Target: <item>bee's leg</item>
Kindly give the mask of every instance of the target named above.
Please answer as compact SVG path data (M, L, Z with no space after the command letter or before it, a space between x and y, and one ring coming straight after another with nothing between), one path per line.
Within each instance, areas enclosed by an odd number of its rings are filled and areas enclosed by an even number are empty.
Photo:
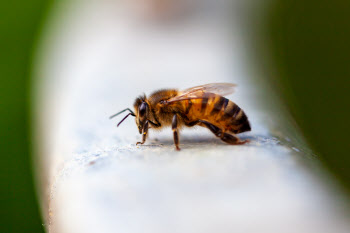
M222 135L222 130L218 127L208 122L203 120L199 120L199 125L203 126L207 128L218 137L220 137L221 139Z
M137 142L136 145L140 144L144 144L146 140L149 126L148 120L146 120L146 121L143 128L142 133L142 142Z
M223 141L229 144L235 145L244 144L250 141L247 140L243 141L242 141L237 137L233 135L225 133L218 127L206 121L200 120L198 121L202 124L201 125L206 127L213 133Z
M184 122L186 126L191 127L196 125L200 123L200 121L198 120L196 121L188 122L184 121Z
M179 138L177 126L178 121L177 120L177 115L176 113L173 117L172 122L172 127L174 139L175 147L176 145L176 150L180 150L179 145Z
M244 144L250 141L248 140L243 140L245 141L240 140L237 136L230 134L224 133L222 137L221 136L221 140L229 144L235 145L239 145Z

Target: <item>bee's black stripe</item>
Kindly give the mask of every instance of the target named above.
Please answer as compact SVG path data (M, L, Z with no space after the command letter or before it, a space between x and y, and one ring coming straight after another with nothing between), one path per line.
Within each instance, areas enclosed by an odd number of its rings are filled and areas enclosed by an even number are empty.
M240 114L239 118L236 118L234 124L236 126L234 131L236 131L233 133L239 133L249 131L251 130L250 122L249 124L248 118L242 110L242 114Z
M248 120L243 124L242 125L240 128L240 131L243 132L250 131L251 129L251 127L249 121Z
M188 105L186 109L185 114L188 114L192 106L192 101L190 100L188 100Z
M223 110L225 110L229 102L230 101L226 98L223 99L225 99L223 107Z
M225 109L225 113L222 117L222 120L226 120L226 119L235 117L239 112L241 110L239 106L233 103L233 105L229 106Z
M201 111L202 113L205 112L207 106L208 100L207 96L206 98L203 98L201 102Z
M234 116L236 114L240 111L240 107L237 105L235 103L227 113L230 117Z
M239 118L237 118L235 119L237 123L238 124L242 124L246 122L248 118L247 117L243 111L241 109L242 113Z
M228 99L224 98L225 97L220 97L220 98L215 104L213 109L210 114L210 115L214 115L220 112L223 106L227 107L226 106L228 102Z
M238 108L233 114L232 117L234 118L238 117L237 116L242 110L236 105Z

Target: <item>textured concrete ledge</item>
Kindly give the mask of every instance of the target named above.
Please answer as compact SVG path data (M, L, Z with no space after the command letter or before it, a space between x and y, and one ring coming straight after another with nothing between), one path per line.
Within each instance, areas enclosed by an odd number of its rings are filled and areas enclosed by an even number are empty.
M194 16L181 21L174 28L158 27L144 20L137 19L120 5L107 1L76 2L69 7L62 7L47 33L38 67L41 94L38 98L38 123L40 138L40 150L44 173L43 210L49 232L68 233L150 232L154 233L191 232L347 232L349 228L349 219L340 193L321 181L329 179L318 167L317 160L308 152L296 130L288 126L277 101L268 94L265 87L255 85L246 71L248 65L244 59L243 39L239 37L240 29L221 14L214 14L200 20ZM117 111L131 106L135 97L144 92L148 94L158 88L170 87L185 88L211 82L231 82L239 84L237 92L229 97L245 110L251 122L253 131L240 136L251 139L251 143L241 146L229 146L216 139L207 129L185 130L180 133L181 152L174 151L171 128L160 132L150 131L150 137L146 145L136 147L135 142L140 140L135 123L130 118L117 129L115 121L108 120L109 116ZM227 39L228 34L235 35Z

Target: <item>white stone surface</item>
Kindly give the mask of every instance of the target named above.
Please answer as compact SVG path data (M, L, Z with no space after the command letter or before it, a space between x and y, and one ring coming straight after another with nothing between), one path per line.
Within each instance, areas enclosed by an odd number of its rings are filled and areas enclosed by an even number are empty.
M140 232L164 233L181 232L348 232L349 228L347 209L341 194L322 182L327 176L319 171L317 162L298 141L303 141L298 135L281 134L284 116L277 107L263 87L254 85L245 56L244 42L237 24L232 24L222 6L209 15L206 7L195 10L179 21L156 24L133 13L128 4L110 1L78 1L60 5L56 19L51 23L39 57L38 74L41 83L38 104L40 144L41 157L46 169L44 175L48 191L43 211L48 215L46 225L50 232L78 233L117 232L129 233ZM232 146L224 144L205 129L185 130L180 133L181 152L174 151L171 129L165 129L161 132L150 131L150 137L145 145L136 147L135 142L141 140L133 119L127 119L119 128L115 127L118 119L112 121L107 118L118 111L131 106L135 98L144 92L148 94L156 89L170 87L184 88L212 82L232 82L238 84L237 92L229 98L245 110L251 122L253 131L239 136L251 139L251 143L240 146Z

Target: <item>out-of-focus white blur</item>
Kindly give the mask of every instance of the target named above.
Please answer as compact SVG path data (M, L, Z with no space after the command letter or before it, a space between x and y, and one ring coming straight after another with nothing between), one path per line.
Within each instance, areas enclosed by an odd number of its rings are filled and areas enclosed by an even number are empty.
M250 39L247 27L255 16L248 13L262 1L188 0L91 0L87 1L66 1L56 6L51 22L47 25L38 59L37 71L38 83L37 109L39 134L38 145L42 161L43 207L48 229L52 232L195 232L345 232L348 226L345 218L340 211L341 199L333 200L332 193L299 162L306 152L300 144L293 144L293 134L278 138L282 129L283 115L277 100L273 100L263 85L256 86L253 77L255 73L252 63L247 57ZM140 139L134 120L129 118L118 128L107 118L112 114L132 105L135 98L144 92L148 94L160 88L184 88L214 82L230 82L238 84L237 92L229 97L246 111L254 131L240 136L253 139L250 145L231 147L223 144L205 129L183 130L180 140L183 149L179 154L173 150L171 129L166 129L161 133L151 131L147 144L139 149L133 144Z

